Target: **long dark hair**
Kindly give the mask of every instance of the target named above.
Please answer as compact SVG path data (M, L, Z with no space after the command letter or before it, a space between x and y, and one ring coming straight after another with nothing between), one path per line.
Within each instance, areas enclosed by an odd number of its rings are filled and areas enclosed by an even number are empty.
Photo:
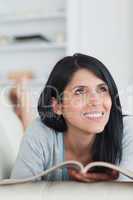
M80 69L85 69L90 71L94 73L95 75L106 83L109 89L110 94L112 102L112 106L110 114L109 120L102 134L96 134L95 142L94 142L92 150L92 157L94 161L104 161L112 163L116 163L121 161L122 155L122 147L123 127L123 123L121 107L117 88L115 83L110 73L103 63L97 59L93 57L87 55L81 54L75 54L72 56L67 56L62 59L58 62L56 64L53 69L45 86L40 96L38 104L38 110L41 120L43 123L57 132L64 132L67 130L67 126L65 120L62 115L60 116L54 113L51 105L52 101L52 97L55 97L58 101L62 101L62 98L59 98L63 93L66 87L71 80L75 72L76 72Z

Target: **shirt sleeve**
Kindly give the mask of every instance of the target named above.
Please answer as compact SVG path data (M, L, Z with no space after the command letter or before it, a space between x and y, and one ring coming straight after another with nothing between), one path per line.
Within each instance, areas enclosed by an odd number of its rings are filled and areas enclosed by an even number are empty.
M34 125L29 128L28 128L20 146L20 149L14 166L11 174L11 178L16 179L30 178L31 177L38 174L39 173L46 169L47 164L47 160L48 154L46 150L47 150L47 138L44 136L46 135L44 129L42 131L42 127L41 127Z
M121 168L125 168L130 170L133 171L133 116L127 116L129 117L124 117L124 126L123 145L122 143L123 150L123 154L122 159L120 165ZM120 175L118 179L118 181L133 181L129 178L121 174Z

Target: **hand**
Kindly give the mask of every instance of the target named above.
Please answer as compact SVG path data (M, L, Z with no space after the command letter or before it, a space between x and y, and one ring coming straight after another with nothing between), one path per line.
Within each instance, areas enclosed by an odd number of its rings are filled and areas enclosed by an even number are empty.
M82 182L102 181L109 181L114 180L118 178L118 172L114 170L110 171L110 173L100 173L92 172L88 172L84 174L80 172L78 172L75 170L73 170L69 169L68 172L70 177L74 178L72 179L74 180Z

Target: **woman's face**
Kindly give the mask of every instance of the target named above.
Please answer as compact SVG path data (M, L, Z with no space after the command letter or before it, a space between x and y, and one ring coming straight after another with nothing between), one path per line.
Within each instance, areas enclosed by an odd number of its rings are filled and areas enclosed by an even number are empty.
M69 132L70 131L80 131L86 134L95 134L103 131L109 119L112 103L108 87L106 83L90 71L85 69L81 69L76 72L73 77L71 81L67 86L63 94L63 102L61 105L61 111L64 118L67 124Z

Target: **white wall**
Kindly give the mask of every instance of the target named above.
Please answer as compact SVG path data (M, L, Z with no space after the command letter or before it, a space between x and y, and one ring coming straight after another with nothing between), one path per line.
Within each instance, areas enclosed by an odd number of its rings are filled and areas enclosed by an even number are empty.
M65 35L65 25L66 21L65 18L55 18L30 20L23 20L5 21L1 19L5 17L4 16L9 18L16 15L16 19L20 17L33 16L34 18L37 14L39 16L47 15L51 16L52 15L63 12L65 9L65 0L54 0L54 5L52 0L25 0L21 1L15 0L0 0L0 35L6 35L10 36L34 34L42 34L52 41L54 41L58 43L57 39L59 34L62 33ZM57 60L65 55L66 50L64 46L64 48L37 48L33 50L32 48L28 49L24 48L23 50L16 51L5 51L1 50L3 45L0 45L0 79L2 79L6 74L12 70L21 69L28 69L32 70L38 76L47 77L51 69Z
M127 86L133 84L133 71L132 67L133 63L132 57L133 43L133 34L132 17L132 11L131 7L133 3L132 0L81 0L68 0L69 12L69 20L68 27L71 32L69 32L68 36L70 44L69 43L68 53L81 52L86 53L90 55L95 56L101 60L109 69L112 73L117 84L120 89L127 88Z
M133 0L67 0L67 35L67 54L71 54L75 52L81 52L89 54L97 57L104 62L106 66L108 66L120 88L125 88L132 83L133 75L132 62L133 38L132 13L133 4ZM58 58L64 55L59 49L56 56L52 50L50 56L47 56L49 52L47 52L45 58L41 52L35 52L33 57L31 52L25 52L21 58L18 51L13 59L11 54L6 60L6 54L4 55L0 53L0 69L3 73L7 69L10 64L11 69L17 66L23 67L27 67L39 70L39 69L44 67L49 68L47 63L50 62L49 65L52 66ZM5 13L11 13L15 11L19 13L36 11L40 10L40 12L54 12L55 6L59 9L63 9L65 4L63 0L54 0L54 6L52 0L25 0L21 1L15 0L0 0L0 14ZM33 22L29 24L27 23L19 23L14 26L11 24L0 24L0 33L7 33L12 34L16 33L20 34L35 32L36 30L39 32L44 32L46 35L51 33L53 34L57 27L50 25L49 21L44 25L42 21L38 22ZM63 31L65 25L63 20L60 27ZM54 59L52 59L52 55L54 55Z
M53 0L25 0L21 1L17 0L0 0L0 14L29 14L39 11L37 12L42 12L43 14L51 12L55 12L56 10L57 7L59 9L57 10L63 9L65 8L63 0L54 0L54 4L53 5Z

